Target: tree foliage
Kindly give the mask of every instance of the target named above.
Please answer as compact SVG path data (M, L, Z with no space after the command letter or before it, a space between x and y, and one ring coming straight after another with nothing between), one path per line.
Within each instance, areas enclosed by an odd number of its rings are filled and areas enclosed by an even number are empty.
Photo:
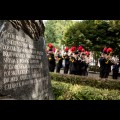
M77 22L73 22L72 20L48 20L45 24L45 38L47 43L54 43L55 46L59 46L60 47L63 45L71 47L72 46L77 46L82 45L84 46L86 50L95 51L99 53L101 51L102 51L105 46L113 48L114 52L114 54L118 55L120 51L120 20L85 20Z
M65 44L64 35L68 28L72 26L74 23L72 20L48 20L45 24L45 29L46 27L45 34L45 38L47 43L54 43L56 46L60 47L62 47L60 46Z
M67 46L71 46L74 45L79 46L77 45L82 45L86 48L88 48L92 51L94 51L98 52L102 51L105 46L110 47L112 47L114 50L114 54L118 54L120 50L120 21L118 20L114 21L116 20L111 21L109 20L84 20L80 22L78 22L68 29L66 33L65 34L66 42L65 42Z

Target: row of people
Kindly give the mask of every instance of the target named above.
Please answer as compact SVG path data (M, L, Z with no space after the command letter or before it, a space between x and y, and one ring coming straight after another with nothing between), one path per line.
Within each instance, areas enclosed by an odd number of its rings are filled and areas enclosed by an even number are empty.
M89 55L91 54L86 53L83 47L81 46L78 47L78 49L77 51L75 47L73 47L69 50L72 52L68 52L68 47L66 50L65 48L64 54L61 54L59 50L55 52L52 48L53 48L52 44L49 44L50 48L48 52L47 52L49 64L49 68L50 72L54 72L56 67L56 72L59 73L60 73L61 68L65 69L64 70L64 74L68 74L68 73L76 75L80 75L87 76L88 74L88 68L89 64L91 61ZM111 67L113 64L113 79L117 79L118 75L118 73L120 65L119 63L112 60L111 57L112 59L111 53L114 51L110 48L106 48L106 46L103 50L103 52L99 60L100 66L100 78L104 79L108 78L109 74L111 71Z
M61 51L57 51L56 55L52 50L49 50L48 55L47 53L49 64L49 68L50 72L54 72L55 70L55 66L56 68L56 72L59 73L60 73L61 68L65 69L64 70L64 74L68 74L68 73L76 75L81 75L85 76L88 75L88 71L87 71L89 63L90 63L89 56L87 55L83 52L78 52L76 51L72 52L69 56L68 52L65 52L62 56L60 52Z

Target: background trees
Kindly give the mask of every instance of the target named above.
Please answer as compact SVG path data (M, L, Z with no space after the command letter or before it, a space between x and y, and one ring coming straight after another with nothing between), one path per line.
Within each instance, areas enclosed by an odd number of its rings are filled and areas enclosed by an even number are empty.
M82 45L84 46L86 50L94 51L94 52L98 53L102 52L102 51L105 46L113 48L114 52L113 54L115 55L119 55L120 51L120 20L85 20L77 22L73 22L72 20L48 20L45 24L45 38L47 43L53 43L60 48L61 48L62 45L71 47L72 46L77 46Z
M45 29L46 27L45 34L46 43L55 43L53 44L59 48L66 43L65 38L64 40L65 33L69 27L70 27L75 23L71 20L48 20L45 24Z

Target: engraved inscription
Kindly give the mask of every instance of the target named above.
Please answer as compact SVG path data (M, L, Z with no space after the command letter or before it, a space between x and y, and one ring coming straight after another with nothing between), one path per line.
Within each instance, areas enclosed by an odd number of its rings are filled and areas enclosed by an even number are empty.
M9 90L15 88L35 83L35 81L41 82L41 80L48 79L47 77L44 78L41 73L41 70L43 67L41 60L44 52L36 50L32 41L29 41L23 37L16 35L14 35L10 33L5 32L1 34L1 40L3 45L1 45L3 58L3 68L4 70L3 75L4 79L3 80L4 88L5 90Z

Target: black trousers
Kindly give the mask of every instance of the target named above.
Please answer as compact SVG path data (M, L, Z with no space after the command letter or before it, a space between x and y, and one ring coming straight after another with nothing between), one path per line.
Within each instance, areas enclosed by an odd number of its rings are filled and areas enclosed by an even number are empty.
M71 70L70 74L78 75L78 71L72 70Z
M60 71L61 67L57 66L56 69L56 73L60 73Z
M87 72L86 69L80 69L79 71L79 75L82 76L87 76Z
M118 71L113 71L113 76L112 74L113 79L117 79L118 77Z
M52 72L54 72L55 68L56 67L49 67L49 71Z
M64 69L64 74L68 74L69 66L65 66Z
M104 72L100 71L100 78L108 78L109 74L109 72Z

